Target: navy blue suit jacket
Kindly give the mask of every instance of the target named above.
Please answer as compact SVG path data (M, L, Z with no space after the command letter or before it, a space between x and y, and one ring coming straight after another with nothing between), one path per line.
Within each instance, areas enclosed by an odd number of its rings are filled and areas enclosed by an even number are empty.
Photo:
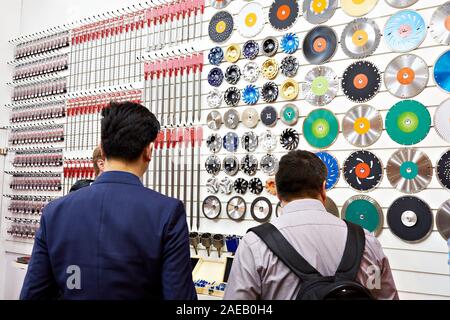
M51 203L44 209L39 230L36 235L34 247L21 294L21 299L190 299L197 299L193 284L188 237L188 230L185 211L181 202L145 188L137 176L127 172L104 172L91 186L83 188ZM80 289L76 289L77 279L76 267L80 272Z

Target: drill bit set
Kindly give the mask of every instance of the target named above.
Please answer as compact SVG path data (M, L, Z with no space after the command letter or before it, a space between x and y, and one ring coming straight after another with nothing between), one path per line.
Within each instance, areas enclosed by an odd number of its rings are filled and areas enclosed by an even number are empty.
M54 125L32 126L28 125L21 128L15 128L10 131L9 144L13 149L25 147L28 145L32 145L43 144L51 145L60 143L64 141L64 129L63 125Z
M29 83L14 87L12 98L13 102L45 97L65 94L67 91L67 79L64 77L60 78L47 80L43 80Z
M53 57L47 58L33 62L21 64L15 67L13 75L13 80L17 81L18 80L34 77L40 76L66 70L68 69L68 54L64 54Z
M55 34L22 43L16 46L15 55L16 60L22 59L57 50L66 47L70 45L69 38L70 40L69 32L65 31L60 33Z
M54 101L52 102L48 102L33 104L22 105L13 107L10 114L10 123L15 124L38 121L45 120L62 118L65 117L65 101Z
M23 168L46 167L61 167L63 164L63 149L36 149L34 150L26 150L16 151L12 164L16 168Z
M53 172L38 172L40 173L32 172L11 172L7 171L6 173L12 176L12 178L9 185L12 190L21 191L37 191L54 192L58 192L62 190L61 174Z

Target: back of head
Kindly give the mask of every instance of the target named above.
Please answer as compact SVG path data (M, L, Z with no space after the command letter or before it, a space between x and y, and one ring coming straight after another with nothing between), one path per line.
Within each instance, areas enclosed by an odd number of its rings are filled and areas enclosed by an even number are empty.
M301 150L296 150L290 152L282 157L279 164L279 169L276 175L276 183L277 193L280 199L287 202L297 199L310 198L315 199L319 198L324 190L324 182L326 181L327 173L326 165L314 154L310 152Z
M139 104L131 102L111 102L109 108L103 109L102 114L103 118L101 122L101 143L104 157L107 159L121 160L125 162L133 162L139 159L145 148L155 140L160 129L160 124L154 115L146 108Z

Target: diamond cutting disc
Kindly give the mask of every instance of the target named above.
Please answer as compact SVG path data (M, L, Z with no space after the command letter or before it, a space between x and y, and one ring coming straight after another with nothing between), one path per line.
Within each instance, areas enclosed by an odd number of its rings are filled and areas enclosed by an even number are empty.
M298 36L294 33L287 33L282 37L281 42L281 47L284 53L291 54L292 54L298 50L299 44L299 40Z
M258 222L263 223L269 220L272 214L272 203L267 198L263 197L259 197L255 199L251 205L251 209L250 211L252 216L254 220Z
M434 79L436 83L440 88L449 93L450 93L450 50L449 50L447 51L446 51L442 54L440 56L437 60L434 66L433 73Z
M225 127L229 128L230 129L235 129L238 127L239 123L239 112L234 109L230 109L224 113L224 121Z
M275 135L269 130L267 130L263 133L262 133L259 139L261 145L265 151L270 152L275 150L277 145L277 139Z
M310 113L306 118L303 124L303 134L308 143L313 147L320 149L326 148L333 144L336 140L339 132L339 125L338 121L335 116L331 111L324 109L316 109Z
M327 169L326 191L327 190L329 190L333 188L337 183L339 179L340 175L340 171L338 162L336 158L329 153L327 152L319 152L315 154L317 157L323 161Z
M450 150L446 150L448 151L444 152L438 161L436 167L436 175L441 185L447 189L450 190Z
M350 58L359 59L367 57L375 52L379 45L381 36L380 35L380 30L375 21L365 18L358 18L347 24L342 33L341 38L341 46L345 54Z
M222 102L223 99L222 94L219 90L215 89L214 89L210 91L207 97L207 102L209 107L212 108L218 108L221 106Z
M446 202L441 205L436 214L436 226L439 232L446 242L450 237L450 200L447 200Z
M223 169L226 174L230 176L235 176L239 170L239 163L238 159L235 156L229 155L225 157L223 161Z
M281 95L283 99L288 100L293 100L298 97L299 91L299 87L298 82L293 79L286 79L281 85Z
M340 2L342 10L348 15L357 17L365 15L374 9L378 1L379 0L341 0Z
M248 108L244 110L244 111L241 118L242 122L246 127L251 128L255 128L257 125L259 121L259 115L256 109L252 108Z
M209 156L205 162L205 167L208 174L216 175L219 174L219 173L221 169L221 162L219 158L217 156L213 155L214 156Z
M347 200L344 205L342 211L342 218L355 224L359 225L370 232L373 232L377 236L381 233L384 219L382 210L380 206L377 201L370 197L365 195L356 195Z
M333 16L338 5L338 0L304 0L303 5L303 15L308 22L312 24L320 24L325 22L329 20Z
M216 134L211 134L207 139L206 143L208 148L210 152L214 153L218 153L221 150L222 146L222 139L220 135Z
M224 136L223 141L223 148L229 152L236 152L236 151L238 148L239 144L239 140L238 135L234 132L229 132Z
M245 80L251 83L253 83L257 81L259 79L261 71L260 70L259 66L254 62L249 62L247 63L246 63L243 69L243 75Z
M268 103L271 103L277 100L279 91L278 88L278 86L273 82L268 82L264 84L261 90L261 94L264 101Z
M293 104L290 103L285 105L282 107L280 116L283 123L290 126L293 126L298 122L299 112L298 108Z
M220 200L215 196L209 196L204 201L203 200L202 211L204 215L207 219L215 219L220 215L222 207L221 204Z
M249 131L244 133L241 139L241 143L243 148L248 152L253 152L257 149L258 145L258 137L255 132L251 131Z
M438 43L446 45L450 45L450 0L436 9L431 18L430 23L430 32L432 36Z
M227 177L226 177L220 181L219 186L220 193L223 194L228 195L232 193L233 191L234 182L231 179Z
M262 71L263 77L264 77L269 80L271 80L275 79L277 75L279 70L279 66L275 59L269 58L271 59L267 59L262 65Z
M253 40L249 40L243 44L243 54L246 59L252 60L256 58L258 56L259 52L259 45Z
M235 87L231 87L227 89L224 94L224 99L225 103L229 106L235 106L239 103L241 96L240 90Z
M222 9L229 5L230 4L232 0L210 0L210 4L213 8L218 9Z
M240 34L244 37L249 38L253 37L260 33L263 29L265 24L265 13L262 5L256 2L252 2L245 5L240 11L237 17L236 24L237 29Z
M254 85L247 85L242 91L242 99L245 104L249 105L253 105L257 103L259 99L260 95L258 88Z
M279 161L274 155L268 154L261 158L260 165L263 172L270 176L272 176L276 174L278 170L279 166Z
M446 99L448 100L443 101L440 105L436 110L434 116L434 126L436 131L441 138L447 142L450 142L450 99Z
M261 112L261 116L260 114L261 121L265 126L272 127L276 125L278 118L277 112L275 108L272 106L265 106Z
M349 65L344 72L341 84L344 93L349 100L356 102L365 102L373 98L378 92L380 88L381 80L380 70L371 62L362 60Z
M367 147L375 143L381 136L383 129L383 120L381 115L374 107L367 105L357 105L350 109L343 118L342 126L343 134L347 141L351 144L357 147Z
M252 178L249 182L249 189L252 194L254 194L258 195L262 193L264 189L263 183L262 183L261 179L257 178Z
M328 62L334 55L337 49L337 45L338 41L337 36L335 32L331 27L325 26L317 26L310 30L306 35L303 42L303 53L305 58L310 64L314 64L319 65Z
M298 148L299 140L300 136L298 132L294 129L288 128L283 131L280 137L280 142L283 148L290 151Z
M271 57L275 55L277 53L279 46L278 40L274 37L270 36L264 39L262 43L262 51L265 56L267 56Z
M247 192L248 188L248 183L245 179L239 178L234 182L234 189L236 193L240 194L244 194Z
M224 57L224 53L221 47L215 47L211 49L208 55L208 59L211 65L219 65L222 61Z
M233 18L231 14L225 11L219 11L212 17L210 21L208 30L210 39L214 42L221 43L227 41L230 37L233 31L234 25Z
M417 0L384 0L391 6L397 8L405 8L410 6L419 1Z
M431 123L431 117L426 107L418 101L412 100L402 100L391 107L386 116L385 123L386 130L391 139L400 144L405 145L413 145L423 140L428 135Z
M275 0L272 4L269 10L269 22L272 27L277 30L282 31L287 29L293 26L299 16L299 5L297 0Z
M327 212L339 218L340 216L339 208L338 207L335 203L331 198L327 196L325 203L325 208Z
M206 185L208 193L215 194L217 194L219 190L219 183L217 178L215 177L213 177L208 179Z
M426 37L427 29L426 23L421 15L415 11L411 10L402 10L391 16L385 24L383 33L385 41L388 47L395 52L408 52L415 49L420 46L420 45Z
M395 96L404 99L414 97L423 91L428 83L429 75L428 65L423 59L418 56L411 54L404 54L393 59L388 65L384 73L384 79L385 85L389 92Z
M225 78L226 82L232 85L236 85L240 79L241 75L241 72L239 66L235 65L232 65L227 68L224 77L225 75Z
M241 163L241 170L246 174L250 176L254 176L256 174L258 167L258 162L257 158L253 155L246 155L242 158Z
M308 72L305 78L302 88L303 94L306 101L315 106L323 106L330 103L336 96L338 91L338 77L331 68L323 66L319 66L314 68Z
M431 209L427 203L417 197L409 196L405 196L399 198L393 202L387 212L387 222L390 229L394 235L403 240L409 242L418 242L428 237L432 231L433 225L433 215Z
M217 67L211 69L208 75L208 81L209 85L214 87L218 87L222 84L224 77L224 75L221 69Z
M234 63L238 61L241 55L241 50L238 44L232 44L228 46L225 53L225 58L227 62Z
M402 149L395 152L388 161L386 169L388 179L392 186L401 192L409 194L417 193L425 189L431 181L433 173L433 167L431 161L426 154L416 149Z
M245 215L247 206L245 201L242 197L238 196L231 198L227 204L227 207L226 211L229 218L236 221L243 219Z
M281 63L281 71L284 76L289 77L295 77L297 74L299 66L299 64L298 59L291 55L284 57Z
M360 191L369 191L377 187L381 181L383 176L383 167L380 160L372 152L361 150L352 153L344 162L343 171L344 177L348 184L354 189Z
M217 111L214 110L210 112L207 117L207 125L209 129L214 130L219 130L222 124L222 118L221 114Z

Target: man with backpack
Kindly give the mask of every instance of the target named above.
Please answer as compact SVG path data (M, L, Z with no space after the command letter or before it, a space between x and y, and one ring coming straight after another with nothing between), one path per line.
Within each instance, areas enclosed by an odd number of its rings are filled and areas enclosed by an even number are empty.
M281 158L276 179L277 194L282 204L282 215L271 222L249 230L240 243L231 271L224 299L235 300L269 300L312 299L316 300L329 299L399 299L387 257L384 254L380 244L374 236L357 225L339 219L326 211L324 204L326 200L325 186L327 174L326 167L320 159L310 152L297 150L289 153Z

